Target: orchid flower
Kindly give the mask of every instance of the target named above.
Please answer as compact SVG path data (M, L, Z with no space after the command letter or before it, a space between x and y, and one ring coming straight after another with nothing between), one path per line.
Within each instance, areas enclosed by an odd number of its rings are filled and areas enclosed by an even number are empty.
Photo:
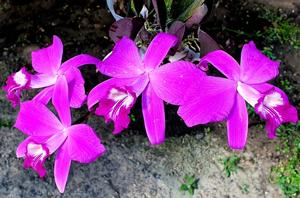
M53 89L53 97L52 102L58 114L59 119L43 104L34 100L22 103L20 106L20 111L15 126L25 134L29 136L18 146L16 153L18 158L24 158L24 168L31 168L38 173L40 177L44 177L46 173L44 165L45 160L52 154L57 151L54 167L54 175L56 184L60 192L64 192L72 160L82 163L89 163L93 161L105 152L104 146L100 143L100 139L96 135L92 128L85 124L71 125L71 118L68 95L68 88L66 76L60 76L57 81Z
M22 90L25 90L30 89L30 74L27 72L25 67L24 66L21 70L9 76L6 82L7 85L3 87L3 90L7 93L6 96L11 103L14 108L20 103L20 99Z
M196 68L194 64L184 61L180 61L166 64L159 67L167 54L170 48L176 44L177 40L175 36L164 33L159 33L152 41L144 55L140 55L137 47L133 41L126 37L124 37L117 42L111 54L106 59L99 63L98 68L100 72L113 78L101 83L90 91L87 101L89 109L98 103L95 114L100 116L104 116L106 122L114 121L114 134L118 134L124 129L128 127L130 120L128 115L138 96L142 94L142 110L146 131L151 144L159 144L163 142L165 137L165 116L163 100L173 104L180 104L187 86L193 83L195 77L204 76L203 72Z
M34 88L45 88L39 94L35 96L34 100L38 100L46 105L53 96L53 90L59 76L61 75L65 75L68 83L69 93L70 106L74 108L80 107L86 98L84 86L84 80L78 68L83 65L90 64L96 64L100 61L98 59L89 55L85 54L78 55L62 63L63 45L59 37L53 35L53 43L49 47L38 50L32 52L32 63L33 69L38 73L31 75L23 68L18 72L8 77L7 84L3 89L7 92L7 98L12 102L13 106L19 105L20 99L21 91L25 89Z
M184 120L189 127L199 124L204 124L217 121L227 120L227 133L229 146L234 149L241 149L245 147L248 130L248 115L245 101L249 103L266 123L266 128L269 138L274 138L276 135L276 129L283 123L288 122L292 122L296 123L298 119L297 109L290 104L285 93L278 88L265 82L267 82L277 76L279 72L278 68L280 64L278 61L273 61L261 53L256 47L253 41L244 45L241 54L241 64L239 65L230 55L223 51L219 50L210 53L201 59L200 65L206 65L210 63L226 76L226 78L208 76L197 80L189 89L182 104L177 112Z

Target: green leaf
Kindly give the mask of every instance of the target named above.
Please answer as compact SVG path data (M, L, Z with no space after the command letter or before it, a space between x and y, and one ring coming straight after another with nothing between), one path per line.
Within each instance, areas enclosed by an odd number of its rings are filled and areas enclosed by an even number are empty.
M186 184L182 184L179 189L181 191L188 191L189 189L187 185Z

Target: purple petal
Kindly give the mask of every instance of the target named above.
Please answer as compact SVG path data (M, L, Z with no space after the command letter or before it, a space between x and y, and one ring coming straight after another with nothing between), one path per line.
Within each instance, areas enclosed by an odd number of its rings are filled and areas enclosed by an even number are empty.
M18 145L16 152L17 159L18 158L25 157L26 152L28 143L32 141L31 137L30 136L28 137Z
M123 129L127 128L130 122L129 116L130 110L134 104L136 100L136 95L132 90L130 87L112 87L108 89L107 88L106 96L105 94L103 98L100 98L99 103L99 107L96 109L95 114L100 116L104 116L106 122L114 121L114 129L113 134L117 134L121 132Z
M66 127L71 126L71 117L69 101L68 92L68 86L67 81L65 76L60 76L57 81L57 82L54 87L52 102L56 110L57 111L61 121L65 128Z
M162 62L168 53L170 49L171 48L175 46L177 42L177 40L176 36L170 34L164 33L160 33L158 34L157 34L148 47L144 57L144 61L145 69L148 71L150 71L158 67Z
M231 79L235 80L239 80L240 70L239 65L236 60L227 53L221 50L217 50L209 53L201 59L199 65L207 65L207 63L211 63L211 64L228 78Z
M98 68L101 73L108 76L119 78L127 78L136 77L144 73L144 67L141 60L138 50L138 49L135 44L132 40L126 37L124 37L119 41L117 42L112 52L108 57L98 64Z
M62 57L63 51L63 45L59 37L55 36L53 36L53 43L49 47L45 48L35 51L32 52L32 65L35 71L39 73L44 73L56 74L61 64Z
M49 74L45 73L47 74L39 74L31 75L31 80L30 87L33 88L41 88L53 85L56 83L57 77L57 76L53 74Z
M269 138L275 138L276 136L276 129L283 123L290 122L297 123L298 121L298 116L297 109L289 103L288 99L285 93L277 87L273 86L273 89L271 89L263 93L263 96L259 99L257 104L255 106L255 110L259 115L262 119L266 121L266 129L268 133ZM261 89L265 89L264 88L269 85L263 84Z
M64 72L68 70L73 67L78 68L84 65L96 65L101 61L98 58L91 56L87 54L82 54L75 56L70 59L66 61L61 65L60 72Z
M24 133L28 135L37 136L49 136L55 133L60 132L63 128L62 124L59 121L56 117L47 107L42 104L38 102L33 101L29 101L27 102L21 103L20 107L20 111L17 118L15 125L16 129L17 128Z
M36 143L33 141L28 141L26 147L25 157L24 162L24 168L31 168L38 173L40 177L44 177L46 174L46 170L44 166L45 159L46 160L49 156L49 152L48 148L44 145L42 144Z
M70 68L65 74L66 77L68 82L69 97L70 101L70 106L74 108L78 108L82 106L86 99L85 89L84 84L85 83L83 78L79 69L75 68Z
M54 86L50 86L50 87L45 88L34 97L33 100L34 100L43 104L46 105L48 104L53 95L53 92Z
M25 67L24 66L21 70L9 76L6 82L6 86L3 87L3 89L6 93L7 100L8 99L11 103L14 108L15 107L20 103L21 92L24 90L29 89L30 81L31 81L30 74L27 72Z
M158 97L154 91L151 85L152 84L149 84L144 92L143 91L142 98L142 109L144 120L144 122L148 138L151 144L160 144L164 141L165 137L165 118L164 105L163 100Z
M90 91L87 101L88 107L90 109L97 103L99 102L100 98L105 98L109 89L112 87L125 87L123 86L131 87L133 92L135 92L137 97L144 90L147 85L149 81L147 75L144 75L137 78L113 78L105 81L99 84Z
M241 75L240 77L242 81L247 83L250 84L256 84L263 83L272 79L278 75L280 62L278 61L274 61L270 59L257 49L253 41L249 43L244 45L241 55Z
M54 170L54 177L56 185L60 193L63 193L65 189L71 164L71 159L68 153L68 148L67 144L64 144L58 151L55 159Z
M70 127L67 129L68 133L68 138L66 142L68 146L69 155L71 159L77 161L81 163L89 163L95 160L105 152L105 148L104 147L101 143L99 138L96 135L93 129L87 125L83 124L78 124L80 125L75 125Z
M186 124L190 127L199 124L205 124L211 122L221 121L227 118L230 113L234 103L234 99L236 94L236 84L234 81L223 78L215 77L205 77L194 82L187 91L184 100L183 104L178 111L178 115L182 117Z
M189 62L183 61L177 61L177 62L166 64L150 73L150 81L153 88L155 92L160 98L169 103L179 105L182 101L188 87L195 81L196 81L206 75L200 70L193 64Z
M247 139L248 127L248 116L246 104L244 99L238 94L237 93L236 98L232 110L228 118L227 123L227 130L228 142L229 146L233 149L242 149L245 147Z

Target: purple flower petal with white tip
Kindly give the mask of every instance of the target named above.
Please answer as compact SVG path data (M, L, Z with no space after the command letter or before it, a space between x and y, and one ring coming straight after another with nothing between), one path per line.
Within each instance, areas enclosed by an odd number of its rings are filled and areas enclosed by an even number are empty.
M29 85L30 85L31 77L29 73L27 72L25 67L24 66L21 70L9 76L6 82L6 86L3 87L3 89L6 93L7 100L8 99L11 103L13 107L15 107L20 103L20 99L22 90L25 90L30 88Z
M46 170L43 165L46 159L52 154L57 151L54 169L54 175L56 184L60 192L64 192L72 159L73 160L83 163L89 163L93 161L104 153L105 149L100 140L89 126L85 124L71 125L70 107L68 93L68 83L66 77L63 75L58 77L58 81L54 87L53 92L53 104L58 114L59 119L44 105L37 101L30 101L22 103L18 117L15 126L17 128L29 136L18 147L16 152L17 156L24 158L24 168L31 168L38 173L40 177L45 176Z
M130 120L128 115L137 98L142 94L142 107L145 126L148 137L151 144L159 144L164 141L165 127L164 101L174 104L180 104L186 87L197 78L201 78L205 73L197 69L194 65L184 61L173 62L169 64L162 65L163 61L166 57L170 49L176 45L177 38L171 34L159 33L154 38L146 50L145 54L140 53L137 47L133 41L125 37L118 41L111 53L103 61L98 64L98 68L100 72L113 78L103 82L92 89L88 96L87 102L90 110L98 103L99 104L95 112L96 114L104 117L106 121L113 121L115 126L113 133L115 134L120 132L124 129L128 127Z
M113 133L117 134L123 130L123 129L128 127L130 121L129 116L130 110L134 104L136 100L136 94L132 91L130 87L112 87L107 90L107 94L102 98L100 99L98 108L96 109L95 114L100 116L104 116L106 122L113 121L115 127Z
M266 129L268 133L268 137L272 139L276 137L276 129L283 123L290 122L297 123L298 119L298 115L297 110L296 108L289 104L287 97L284 92L279 89L275 87L272 87L274 88L264 93L262 97L260 98L255 106L255 110L259 115L262 119L266 121Z
M224 79L220 85L225 87L221 88L215 84L222 78L208 77L204 77L195 81L192 87L188 91L179 109L178 113L184 120L188 126L193 126L197 124L203 124L209 122L222 121L223 119L227 120L228 143L231 148L236 149L243 149L246 144L248 129L248 116L245 101L255 108L255 111L259 114L262 119L267 120L266 129L270 138L276 137L276 130L283 122L297 122L298 118L297 109L289 104L287 97L284 92L275 87L268 84L265 82L278 75L279 62L271 60L260 52L256 47L253 41L243 46L240 65L228 54L221 50L213 51L202 58L200 62L200 66L205 66L209 63L211 64L228 78L228 80ZM229 89L224 86L231 80L233 87ZM217 79L207 84L211 78Z

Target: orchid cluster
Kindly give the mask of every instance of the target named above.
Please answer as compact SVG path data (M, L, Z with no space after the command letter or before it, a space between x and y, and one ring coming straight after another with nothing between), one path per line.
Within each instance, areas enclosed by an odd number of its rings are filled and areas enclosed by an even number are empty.
M117 134L128 127L130 121L129 114L137 99L141 94L142 100L142 111L147 135L151 144L159 144L165 141L165 119L164 102L179 106L178 114L190 128L195 125L227 120L228 145L233 149L243 149L246 144L248 128L248 119L246 102L253 106L261 118L266 121L266 128L269 138L274 138L279 124L287 122L297 122L298 116L296 108L289 104L288 98L283 91L267 82L278 75L279 62L271 60L260 52L252 41L243 46L240 65L228 54L221 50L214 51L203 57L198 65L182 60L163 64L170 49L176 45L178 39L171 34L158 33L147 48L146 52L142 53L131 39L124 37L118 41L110 54L102 61L89 55L83 54L74 57L62 63L63 46L61 41L57 36L53 36L53 44L46 48L32 52L32 65L36 73L31 74L24 68L8 77L7 84L4 88L11 103L15 107L20 103L20 110L14 126L28 136L17 148L17 157L24 158L24 168L32 168L41 177L46 176L45 161L52 153L57 152L54 164L54 175L56 184L60 192L64 192L72 159L81 163L89 163L95 160L104 153L105 149L92 128L85 124L76 124L72 125L70 107L79 108L87 101L88 109L99 116L103 116L106 122L114 122L113 134ZM84 80L79 69L82 65L95 65L98 71L112 78L96 85L86 97L84 85ZM32 100L19 103L22 90L44 88ZM208 62L222 73L227 78L208 76L201 68L208 68ZM47 107L50 99L58 115L58 119Z
M72 160L81 163L92 163L105 152L105 148L93 129L86 124L71 121L71 108L80 108L86 103L90 112L98 116L104 117L105 123L113 122L114 126L113 134L118 134L128 127L130 122L129 114L137 99L141 95L141 102L145 128L150 143L154 145L163 143L165 139L165 116L164 103L180 106L177 113L184 121L189 128L199 124L226 121L229 147L233 149L243 149L246 145L248 130L248 116L246 103L252 106L257 114L266 122L266 130L269 138L276 138L276 130L282 123L291 122L296 123L298 119L297 109L289 103L288 98L283 91L267 82L279 74L279 62L270 59L257 49L253 41L246 44L242 48L240 64L231 56L219 48L215 41L202 30L198 29L198 38L206 43L201 48L200 52L202 57L189 48L185 48L180 45L186 28L201 21L205 14L198 14L191 16L182 16L189 19L185 24L175 20L166 33L162 31L154 36L147 49L136 42L132 39L137 33L135 26L144 27L145 19L149 16L145 6L140 6L141 15L145 18L124 18L116 14L111 5L113 1L108 0L112 14L117 18L115 31L110 30L110 37L116 42L113 50L102 60L87 54L80 54L62 63L63 51L63 45L60 37L54 36L51 46L32 52L31 56L34 73L29 73L25 67L9 76L3 89L13 107L21 106L14 126L28 136L18 147L16 152L17 158L24 158L24 168L32 168L40 177L44 177L47 171L44 165L47 159L56 152L54 164L54 176L57 187L60 192L64 192ZM84 85L85 81L79 68L93 64L98 72L111 78L95 86L90 92L86 93ZM21 101L22 91L39 88L39 93L29 101ZM152 0L153 5L158 17L161 27L165 27L164 17L159 11L163 10L156 1ZM224 77L211 76L207 74L210 64L222 73ZM208 12L202 1L194 1L200 3L194 8L201 13ZM138 35L147 35L152 38L143 27ZM56 114L49 109L51 105L55 108ZM126 27L127 32L118 27ZM139 1L133 1L139 5Z

